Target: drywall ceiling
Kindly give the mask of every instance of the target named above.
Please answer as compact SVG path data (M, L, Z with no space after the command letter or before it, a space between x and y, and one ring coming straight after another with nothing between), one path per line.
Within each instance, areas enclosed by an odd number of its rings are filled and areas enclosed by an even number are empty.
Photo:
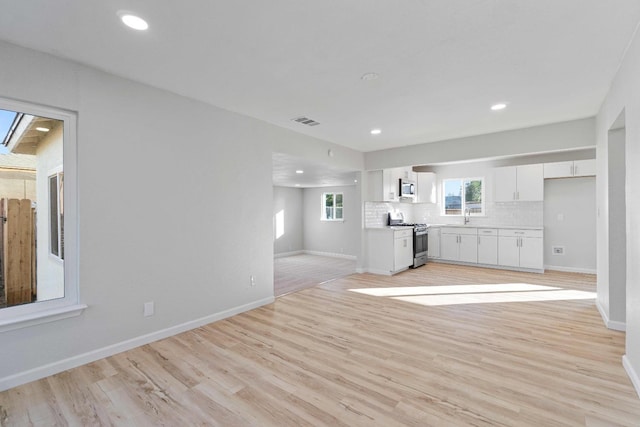
M355 185L358 174L354 171L350 171L332 167L321 163L283 153L272 153L273 175L273 185L287 187L301 187L301 188ZM302 171L302 173L297 173L297 171Z
M63 57L319 138L364 151L368 151L593 116L597 112L640 19L639 0L502 0L308 1L290 0L250 1L192 0L175 1L135 0L104 1L68 0L62 1L40 0L18 1L0 0L0 39ZM125 28L116 15L119 9L134 11L149 21L150 29L142 33ZM321 123L313 128L290 120L303 115ZM488 110L491 104L506 100L508 108L498 113ZM377 73L378 79L362 80L365 73ZM369 135L372 128L382 128L380 136Z

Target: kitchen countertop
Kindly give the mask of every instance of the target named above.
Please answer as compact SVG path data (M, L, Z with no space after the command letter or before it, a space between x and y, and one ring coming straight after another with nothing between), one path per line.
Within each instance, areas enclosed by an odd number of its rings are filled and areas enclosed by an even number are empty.
M433 228L447 227L470 228L474 228L509 229L537 230L542 230L545 229L541 226L513 226L491 225L479 225L469 224L465 225L461 224L428 224L428 227ZM413 227L403 226L376 226L372 227L368 227L365 229L372 230L403 230L410 229Z
M371 230L392 230L396 231L401 230L412 230L413 227L407 226L376 226L372 227L366 227L366 229Z
M469 224L463 225L465 224L429 224L429 227L448 227L471 228L480 228L503 229L513 229L536 230L542 230L545 228L541 226L516 226L494 225L481 225Z

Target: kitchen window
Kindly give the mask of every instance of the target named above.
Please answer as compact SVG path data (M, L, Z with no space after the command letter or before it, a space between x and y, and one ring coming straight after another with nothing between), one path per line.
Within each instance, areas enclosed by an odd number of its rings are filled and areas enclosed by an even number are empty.
M323 193L322 198L322 207L321 220L326 221L343 221L343 193Z
M442 183L443 191L443 214L450 216L462 216L468 209L469 215L476 216L484 215L484 178L457 178L455 179L444 179Z

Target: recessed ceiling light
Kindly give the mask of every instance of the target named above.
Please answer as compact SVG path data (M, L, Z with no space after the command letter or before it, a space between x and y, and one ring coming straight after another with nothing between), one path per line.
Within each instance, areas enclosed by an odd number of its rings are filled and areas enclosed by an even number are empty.
M375 80L379 78L379 76L378 74L373 72L368 72L370 73L366 73L361 76L361 80L365 80L366 81L371 80Z
M140 17L128 12L119 12L118 14L123 23L130 28L140 31L147 30L149 27L148 23Z
M296 187L300 187L300 184L295 184Z
M354 179L354 183L357 183L359 181L356 179Z
M296 170L296 174L302 174L305 172L302 170Z
M49 132L50 130L49 128L43 127L36 127L36 130L42 132Z
M381 129L373 129L369 132L373 135L377 135L381 134Z
M506 108L507 106L507 104L505 103L498 103L491 106L491 110L496 111L498 111Z

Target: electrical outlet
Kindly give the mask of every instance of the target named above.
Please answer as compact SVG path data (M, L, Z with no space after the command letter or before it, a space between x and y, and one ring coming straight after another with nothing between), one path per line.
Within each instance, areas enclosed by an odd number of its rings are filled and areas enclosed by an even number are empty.
M562 213L558 213L557 216L557 220L560 221L564 221L564 214Z
M553 246L552 249L553 254L556 255L564 255L564 252L565 248L561 246Z
M143 313L145 317L153 316L154 314L154 302L152 301L150 302L148 302L144 303L144 308Z
M255 278L252 274L250 277L250 286L253 287L255 286Z

